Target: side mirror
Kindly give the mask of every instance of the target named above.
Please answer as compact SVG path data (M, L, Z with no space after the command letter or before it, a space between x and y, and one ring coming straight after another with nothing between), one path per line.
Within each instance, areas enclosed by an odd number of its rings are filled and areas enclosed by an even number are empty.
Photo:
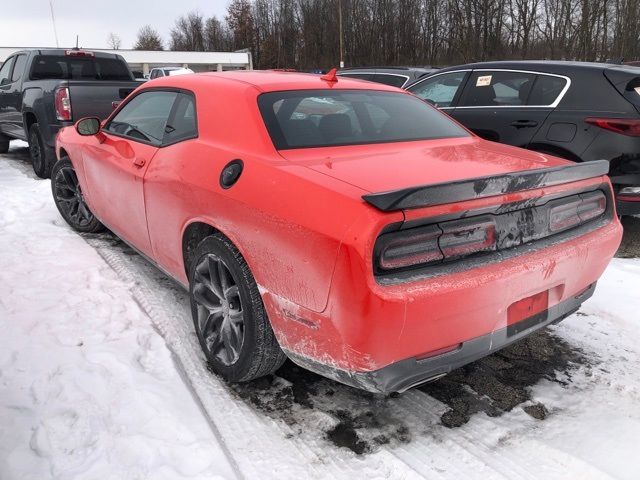
M75 124L75 128L79 135L84 136L90 136L95 135L99 132L101 127L100 120L95 117L88 117L80 120Z

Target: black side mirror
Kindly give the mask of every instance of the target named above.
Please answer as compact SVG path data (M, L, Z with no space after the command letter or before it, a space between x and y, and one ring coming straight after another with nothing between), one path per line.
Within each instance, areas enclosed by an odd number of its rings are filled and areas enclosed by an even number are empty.
M100 130L100 120L96 117L88 117L80 120L75 124L75 128L79 135L84 136L89 136L96 135Z

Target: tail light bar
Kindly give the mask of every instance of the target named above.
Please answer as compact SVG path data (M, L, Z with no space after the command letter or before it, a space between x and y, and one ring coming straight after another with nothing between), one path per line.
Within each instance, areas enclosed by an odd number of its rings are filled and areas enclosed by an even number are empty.
M608 118L601 118L589 117L585 119L585 123L607 130L617 133L629 136L640 136L640 120L632 119Z
M56 119L63 121L72 121L72 112L70 96L68 87L60 87L55 90L54 97L54 103L56 114Z
M490 214L443 222L437 224L386 233L379 236L374 247L374 273L380 274L420 267L434 265L487 253L504 250L550 236L584 224L602 216L607 212L607 198L602 190L598 190L552 201L544 205L498 215Z

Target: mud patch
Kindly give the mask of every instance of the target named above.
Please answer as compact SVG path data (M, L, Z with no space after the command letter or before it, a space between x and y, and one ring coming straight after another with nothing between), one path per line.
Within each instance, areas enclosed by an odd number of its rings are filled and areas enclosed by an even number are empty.
M473 414L484 412L489 416L496 417L522 404L532 400L530 388L543 379L558 383L566 386L570 381L572 373L580 366L590 366L587 358L581 351L555 336L547 330L543 330L515 344L492 355L456 370L436 382L417 387L422 391L437 399L449 407L441 418L442 425L452 428L467 423ZM535 418L544 419L548 409L542 404L538 403L524 408L526 412Z
M425 419L424 424L406 425L402 412L402 395L383 396L361 391L324 378L288 362L275 374L250 383L231 386L237 395L271 418L286 423L298 435L313 435L322 437L335 446L348 449L359 455L375 451L382 445L401 445L411 441L412 436L433 427L433 422ZM450 428L462 426L476 414L483 412L492 417L497 417L520 406L533 418L544 420L548 413L547 407L531 398L530 387L544 379L566 386L570 383L574 370L581 366L589 367L584 353L545 330L495 354L457 370L435 382L417 388L447 406L440 418L441 425Z

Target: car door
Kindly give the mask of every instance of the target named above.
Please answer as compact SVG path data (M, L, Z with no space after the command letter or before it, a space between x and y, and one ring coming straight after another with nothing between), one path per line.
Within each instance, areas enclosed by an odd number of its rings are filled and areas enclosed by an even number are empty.
M0 68L0 131L11 134L10 121L10 100L11 78L12 69L15 61L15 56L11 56L4 62Z
M535 105L530 102L530 97L539 76L534 72L507 70L474 70L468 80L457 104L451 114L458 121L482 138L489 140L521 147L526 147L553 109L553 105Z
M95 136L93 143L86 145L83 151L83 161L89 205L101 221L122 238L144 254L151 256L151 248L146 219L143 180L148 167L161 145L172 106L178 94L174 91L158 90L144 90L128 101L102 129L104 136L101 141Z
M144 191L148 229L154 258L160 266L177 278L184 275L182 260L182 230L185 218L193 211L194 193L187 182L188 171L198 170L201 177L211 176L211 187L217 185L219 173L224 164L217 168L213 168L215 164L211 164L212 158L208 155L198 155L191 142L198 136L195 95L186 91L181 91L175 103L166 127L163 145L145 174L144 183Z
M20 54L15 56L15 61L12 70L9 83L1 87L4 99L2 107L5 125L5 131L14 137L24 138L24 133L22 115L22 86L27 60L27 54Z

